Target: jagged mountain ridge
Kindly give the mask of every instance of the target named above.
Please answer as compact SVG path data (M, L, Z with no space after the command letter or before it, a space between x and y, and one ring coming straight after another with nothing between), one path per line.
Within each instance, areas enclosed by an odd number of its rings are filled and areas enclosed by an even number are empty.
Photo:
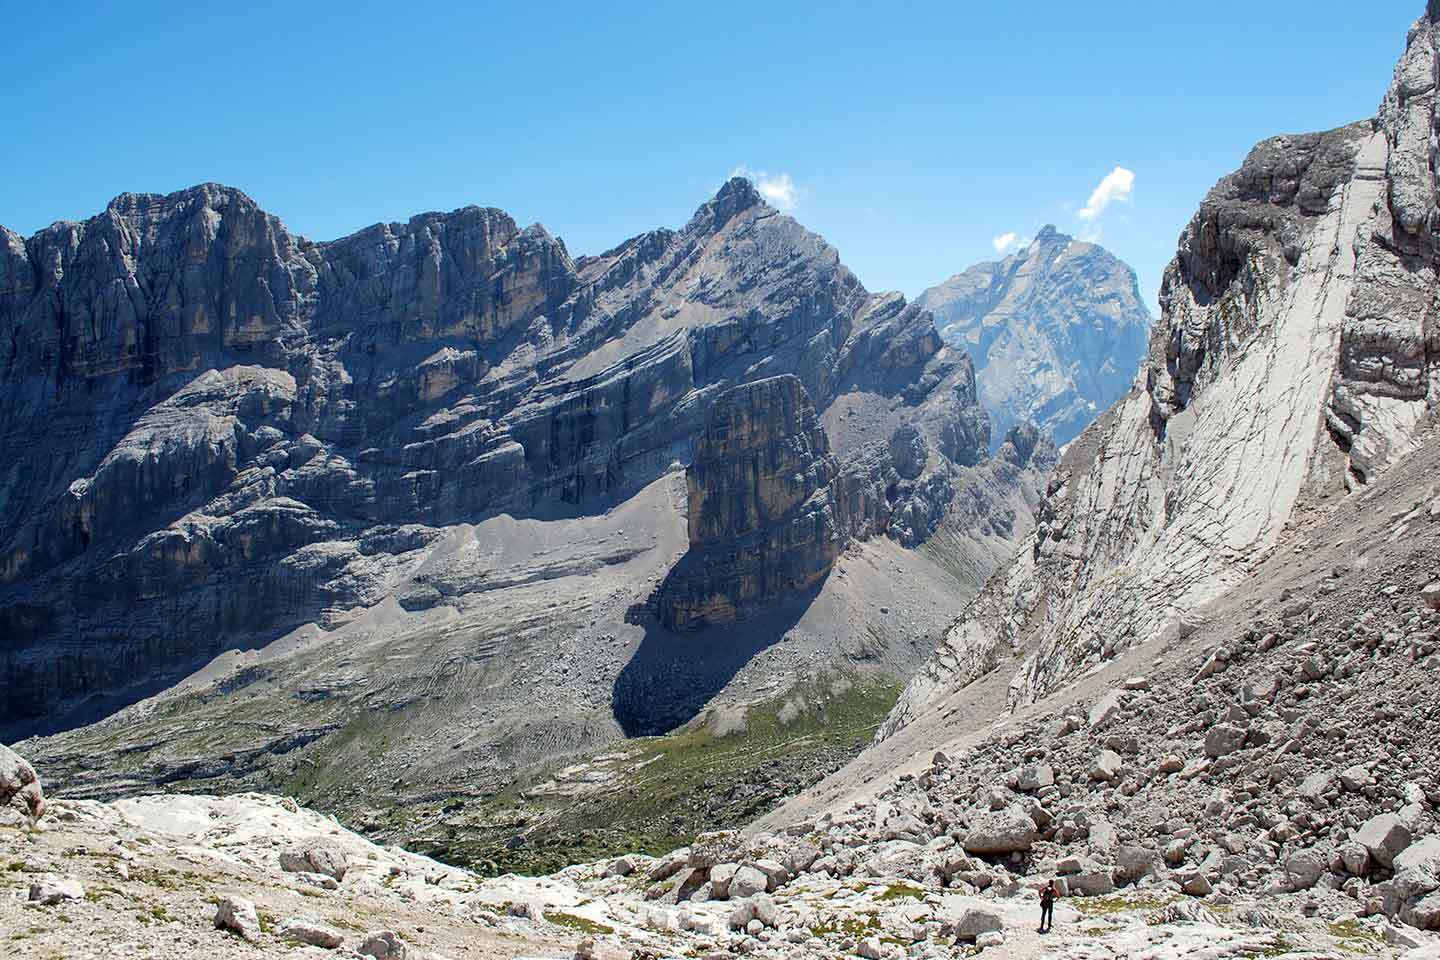
M1256 146L1237 172L1219 181L1184 232L1161 289L1162 313L1135 388L1072 444L1053 476L1031 541L975 600L907 690L880 735L893 732L1019 651L1027 656L1011 687L1014 702L1032 702L1120 652L1173 631L1194 629L1184 618L1240 583L1289 534L1414 451L1440 400L1440 329L1435 318L1437 209L1432 133L1436 126L1436 27L1433 9L1414 26L1377 118L1320 134L1275 137Z
M1054 448L1021 434L994 463L970 360L942 343L928 314L893 294L870 295L824 241L764 204L749 181L732 180L680 230L655 230L596 257L572 258L561 241L488 208L424 215L327 243L304 241L236 190L208 184L167 197L124 195L90 222L56 225L26 240L7 232L0 285L0 498L0 665L6 737L82 726L37 748L71 789L110 795L158 782L214 788L286 786L329 804L377 792L487 789L536 765L597 749L630 731L663 732L727 690L742 699L830 669L908 674L950 615L948 596L971 589L1027 526ZM796 456L755 458L759 489L784 490L791 470L823 469L829 519L802 537L772 536L786 511L771 512L757 528L723 519L699 529L686 507L720 476L695 455L720 400L762 451L810 438ZM946 549L977 575L969 584L911 548L946 526ZM383 744L379 765L355 762L373 744ZM787 402L763 403L770 384Z
M931 311L946 342L969 353L975 359L981 399L1001 435L1013 423L1035 422L1061 445L1069 442L1130 388L1135 370L1146 351L1151 316L1141 299L1134 270L1099 245L1072 239L1047 224L1024 249L997 262L982 262L921 293L915 304Z

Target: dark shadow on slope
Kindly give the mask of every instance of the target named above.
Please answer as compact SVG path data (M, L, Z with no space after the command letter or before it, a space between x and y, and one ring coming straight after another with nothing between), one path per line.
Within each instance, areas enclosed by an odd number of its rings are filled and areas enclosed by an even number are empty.
M667 630L648 609L638 616L645 630L639 649L619 674L612 688L612 713L627 737L652 736L668 733L693 719L754 657L793 630L821 592L822 582L749 618L730 624L684 633Z

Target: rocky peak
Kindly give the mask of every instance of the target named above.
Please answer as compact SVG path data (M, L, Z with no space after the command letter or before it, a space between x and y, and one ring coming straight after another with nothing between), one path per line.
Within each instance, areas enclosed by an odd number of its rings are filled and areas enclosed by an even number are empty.
M998 262L981 263L924 292L916 304L933 312L945 341L972 354L976 362L981 399L995 424L992 436L997 446L1011 425L1032 420L1062 444L1071 441L1095 416L1130 387L1136 365L1144 354L1150 314L1141 301L1134 271L1098 245L1078 242L1047 224L1026 248Z
M751 180L745 177L737 176L731 178L722 186L713 199L703 206L692 221L700 219L702 215L708 217L717 228L732 218L752 208L760 207L769 208Z

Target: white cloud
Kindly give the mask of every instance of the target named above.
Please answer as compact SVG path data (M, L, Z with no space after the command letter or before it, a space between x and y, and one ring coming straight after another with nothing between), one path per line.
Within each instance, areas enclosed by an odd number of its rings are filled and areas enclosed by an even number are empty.
M740 176L749 179L764 199L770 204L781 211L792 212L798 208L801 191L788 173L770 174L764 171L751 169L743 165L732 171L731 176Z
M1002 234L993 238L992 243L997 253L1002 255L1015 248L1018 240L1018 236L1015 232L1011 231Z
M1077 216L1083 221L1092 222L1101 216L1110 205L1117 201L1128 202L1133 191L1135 180L1134 172L1118 165L1113 171L1106 175L1092 193L1085 207L1078 212Z

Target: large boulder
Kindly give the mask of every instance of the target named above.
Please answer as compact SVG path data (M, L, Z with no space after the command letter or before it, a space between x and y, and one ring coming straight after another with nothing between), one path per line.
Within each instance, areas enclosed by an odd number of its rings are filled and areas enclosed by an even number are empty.
M1158 860L1157 851L1138 845L1124 845L1117 849L1115 855L1115 879L1120 883L1133 883L1152 873Z
M1291 890L1298 891L1310 889L1317 884L1326 871L1326 863L1319 854L1311 850L1298 850L1286 859L1284 867L1288 885Z
M1028 815L1013 808L983 813L974 817L964 835L962 845L965 853L981 855L997 855L1028 851L1033 845L1036 834L1035 822Z
M1412 833L1399 816L1391 812L1373 817L1362 825L1355 833L1353 839L1367 849L1376 863L1388 868L1394 866L1396 857L1411 846Z
M1115 890L1114 876L1110 870L1097 868L1084 871L1066 878L1069 892L1078 896L1099 896L1111 893Z
M961 941L972 942L984 933L1002 931L1004 926L1002 916L983 900L969 897L945 896L937 911L937 919L941 919L943 932Z
M745 865L737 869L730 881L728 889L729 896L734 899L745 899L759 893L766 893L770 888L770 881L766 874L755 866Z
M0 807L7 806L17 798L24 803L33 819L37 820L44 814L45 802L39 779L30 763L6 746L0 744Z
M342 881L349 867L348 855L338 844L323 840L311 840L294 845L280 853L280 867L285 872L317 874L331 877L337 881Z
M1017 780L1017 788L1022 791L1029 792L1039 790L1051 786L1056 782L1052 765L1042 763L1027 765L1020 770Z

